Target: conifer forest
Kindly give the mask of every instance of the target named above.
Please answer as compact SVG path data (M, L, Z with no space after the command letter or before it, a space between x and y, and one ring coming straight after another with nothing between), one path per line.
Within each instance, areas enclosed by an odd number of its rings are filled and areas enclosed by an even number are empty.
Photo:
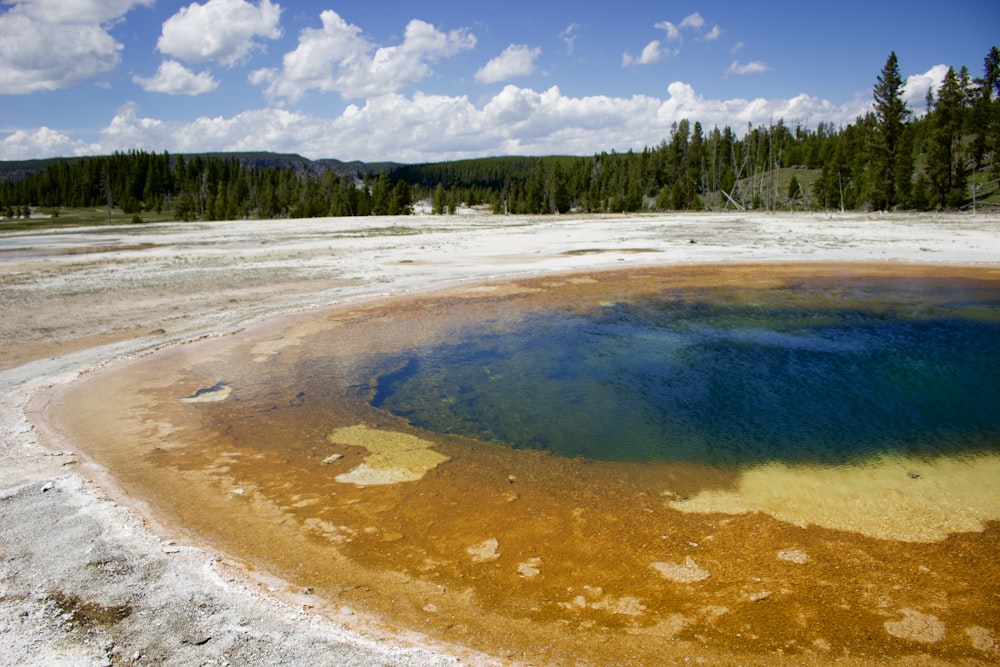
M874 82L872 110L843 127L821 122L817 127L790 126L780 119L766 126L706 128L695 119L678 121L667 138L640 151L608 152L587 156L497 157L424 164L350 163L267 153L176 155L135 150L111 155L0 163L0 218L27 218L40 209L56 216L62 208L114 207L138 222L152 212L185 221L409 214L422 201L435 213L451 213L461 206L484 207L498 214L612 213L650 211L731 210L995 210L1000 204L1000 49L991 48L980 72L950 68L936 93L927 97L924 109L907 108L896 54L892 52Z

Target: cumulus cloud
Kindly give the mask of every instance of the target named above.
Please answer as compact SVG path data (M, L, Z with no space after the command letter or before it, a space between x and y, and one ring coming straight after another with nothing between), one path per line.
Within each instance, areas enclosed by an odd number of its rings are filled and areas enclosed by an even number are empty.
M79 140L75 140L60 132L44 126L32 132L18 130L0 141L0 160L20 160L44 157L83 155L101 153L101 148L98 144L91 145Z
M566 96L556 85L542 92L510 84L478 105L464 96L389 93L347 106L342 113L329 119L278 108L253 109L228 117L201 117L188 122L170 122L143 115L135 104L124 105L101 133L98 144L91 145L45 128L32 133L19 131L0 141L0 160L136 149L178 152L265 150L300 153L307 157L422 162L492 155L591 154L605 150L629 150L655 145L670 135L672 125L682 119L700 121L705 128L728 126L739 134L749 125L768 124L782 117L789 124L814 128L820 121L846 124L864 113L871 100L854 100L842 106L804 94L788 99L714 99L702 97L688 83L670 83L664 97Z
M300 33L297 49L284 55L281 69L261 69L251 74L251 83L266 86L265 93L270 98L284 98L295 101L311 90L339 93L346 98L356 98L393 93L430 75L432 70L429 64L475 47L476 37L461 28L444 33L428 23L414 19L406 27L402 43L392 46L377 47L362 36L360 28L347 22L332 9L321 12L322 28L307 28Z
M721 36L722 32L721 28L717 24L709 31L701 35L699 38L705 41L713 41L717 39Z
M902 96L910 110L920 115L926 111L926 99L928 91L932 91L936 95L943 82L949 68L947 65L940 64L933 67L924 73L911 75L907 77L903 85Z
M622 66L626 67L634 65L648 65L660 62L668 55L676 55L680 53L680 46L684 40L683 31L694 32L697 39L708 41L717 39L721 34L721 30L717 25L707 32L701 32L707 23L700 13L696 12L684 17L678 25L666 20L655 23L653 27L665 31L666 35L665 39L667 44L674 43L678 45L671 49L665 48L660 40L654 40L646 44L642 51L637 55L627 51L622 54Z
M185 137L175 135L174 131L186 125L179 124L172 126L168 123L157 119L140 117L138 104L128 103L118 109L108 126L100 131L100 143L103 149L101 153L109 153L119 150L168 150L173 150L173 146L185 144ZM206 146L198 151L212 150Z
M623 53L622 60L622 66L625 67L635 65L646 65L658 63L669 53L663 49L660 40L653 40L646 45L638 55L634 55L629 52Z
M707 99L697 94L693 87L684 82L673 82L668 87L669 96L658 109L658 118L670 118L672 122L685 118L701 122L704 127L729 126L738 132L749 124L754 126L768 124L782 118L789 125L799 124L813 129L820 122L832 122L839 125L853 121L867 109L868 102L855 100L843 105L835 105L830 102L803 93L788 99L773 99L757 98L750 100L735 98L727 100Z
M689 15L682 20L680 26L682 28L688 28L696 30L700 30L705 24L703 17L697 12L696 12Z
M759 74L769 71L769 67L764 63L760 61L753 61L746 63L742 63L734 60L726 70L726 75L736 75Z
M654 24L654 27L663 30L667 33L666 37L668 41L678 41L682 39L680 29L670 21L662 21Z
M261 0L257 6L243 0L207 0L204 4L193 3L181 9L164 22L157 47L160 52L192 63L215 61L227 66L232 66L247 59L252 51L259 46L256 38L278 39L282 34L280 24L281 7L268 0Z
M534 48L521 44L511 44L498 56L490 61L475 74L475 80L480 83L488 84L523 76L528 76L534 73L535 69L534 61L541 53L541 48Z
M208 72L194 73L175 60L168 60L161 64L154 76L147 78L134 76L133 81L149 92L157 92L176 95L183 94L194 96L215 90L218 86L218 82Z
M58 24L96 24L112 21L122 16L136 6L152 6L156 0L74 0L70 2L63 0L14 0L2 3L15 5L13 11L21 12L43 23Z
M118 19L134 7L151 5L154 0L82 0L76 3L57 0L17 0L11 9L0 15L0 94L27 94L70 87L114 69L119 63L122 46L108 33L105 23Z

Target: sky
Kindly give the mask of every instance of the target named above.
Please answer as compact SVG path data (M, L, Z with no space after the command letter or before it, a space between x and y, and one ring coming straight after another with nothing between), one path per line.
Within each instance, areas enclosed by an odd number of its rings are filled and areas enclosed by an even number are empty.
M730 126L740 136L749 127L777 122L814 129L821 122L846 125L870 109L872 87L891 51L897 54L907 102L914 113L924 113L926 92L939 84L949 66L980 76L987 51L1000 41L1000 3L994 0L787 2L578 1L574 2L428 0L424 2L305 0L0 0L0 161L144 150L159 152L271 151L320 158L417 163L501 155L589 154L643 149L669 139L674 124L685 118L706 128Z

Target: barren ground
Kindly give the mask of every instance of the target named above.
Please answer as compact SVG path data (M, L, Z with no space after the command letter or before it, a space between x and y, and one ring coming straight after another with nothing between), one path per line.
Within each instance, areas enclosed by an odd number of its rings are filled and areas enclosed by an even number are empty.
M82 470L71 445L53 451L28 413L31 405L51 391L116 361L202 338L227 334L277 315L340 303L347 304L474 280L637 265L779 260L920 262L1000 268L1000 218L983 216L675 215L671 216L505 218L490 216L423 217L152 225L0 235L0 507L0 665L221 664L369 665L508 664L515 659L467 641L453 643L390 627L356 609L316 606L264 572L249 572L221 554L196 545L174 544L140 507ZM905 608L886 627L894 636L914 639L911 664L941 664L920 658L920 644L940 631L932 613ZM969 628L955 629L972 651L961 664L997 663L998 614ZM997 596L997 581L984 581L983 595ZM809 662L834 662L831 655L818 650ZM678 564L680 576L696 576L695 569Z

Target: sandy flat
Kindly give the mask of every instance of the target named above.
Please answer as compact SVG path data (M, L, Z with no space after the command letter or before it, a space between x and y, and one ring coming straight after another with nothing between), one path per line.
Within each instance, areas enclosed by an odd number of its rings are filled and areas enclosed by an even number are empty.
M118 496L113 483L82 465L71 444L54 451L29 415L32 407L43 412L49 391L118 361L206 337L224 336L273 316L336 304L355 303L423 290L509 276L540 276L634 265L802 260L811 261L919 262L1000 269L1000 216L943 216L707 214L703 215L511 218L484 216L340 219L148 225L0 235L0 435L0 664L339 664L509 664L510 656L483 654L476 645L455 645L389 627L354 610L325 606L261 572L250 573L216 553L169 538L174 533L144 519L142 508ZM886 622L895 636L937 637L936 615L904 608ZM585 607L639 611L638 601L584 591L569 599ZM972 635L984 662L995 661L993 627L975 627ZM754 590L748 599L766 601L773 592ZM920 634L910 628L918 625L936 630ZM418 233L398 234L400 224ZM831 658L818 650L817 664ZM685 624L676 618L670 633Z

